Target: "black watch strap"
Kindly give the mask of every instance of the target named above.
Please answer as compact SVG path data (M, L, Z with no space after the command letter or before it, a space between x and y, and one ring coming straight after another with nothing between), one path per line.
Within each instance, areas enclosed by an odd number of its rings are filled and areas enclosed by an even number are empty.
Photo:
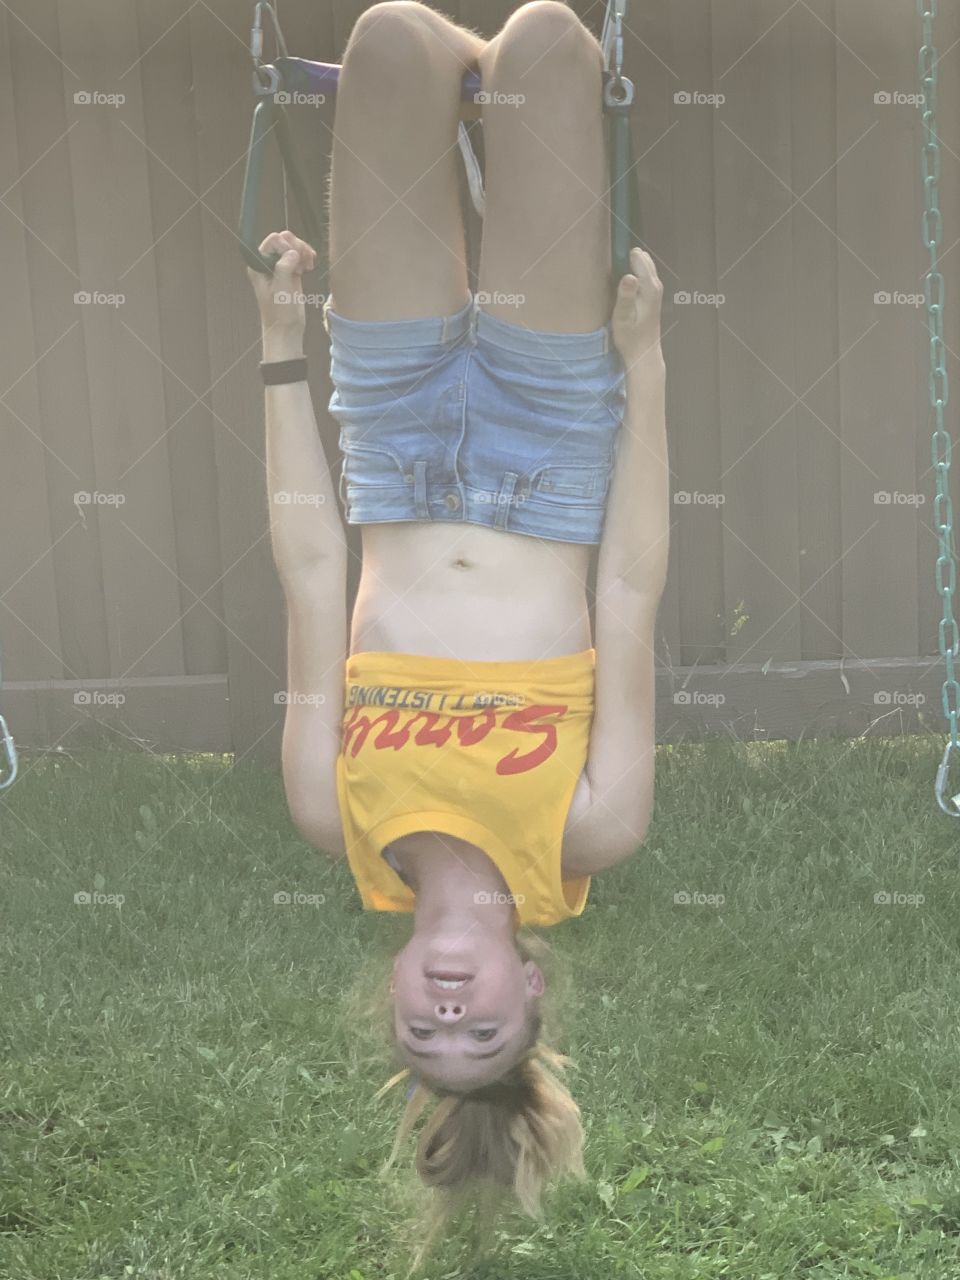
M260 362L261 377L265 385L276 385L299 382L307 379L307 362L306 356L284 361Z

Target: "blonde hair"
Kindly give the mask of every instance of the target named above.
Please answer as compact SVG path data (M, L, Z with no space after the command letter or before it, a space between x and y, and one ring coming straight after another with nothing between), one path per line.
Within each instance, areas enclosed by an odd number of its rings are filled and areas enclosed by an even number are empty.
M417 1137L414 1164L422 1183L435 1192L422 1244L416 1249L409 1276L422 1264L443 1227L467 1207L472 1209L482 1245L488 1245L499 1210L511 1199L529 1217L538 1218L542 1215L542 1196L548 1183L567 1177L585 1178L583 1159L584 1135L578 1106L558 1075L572 1062L540 1039L542 1020L539 1007L530 1014L528 1043L518 1060L498 1079L478 1088L457 1092L430 1085L412 1075L409 1067L397 1072L374 1094L377 1101L404 1079L409 1081L408 1097L390 1154L381 1172L381 1178L389 1171L432 1097L439 1100ZM517 939L517 948L524 960L530 958L530 947Z

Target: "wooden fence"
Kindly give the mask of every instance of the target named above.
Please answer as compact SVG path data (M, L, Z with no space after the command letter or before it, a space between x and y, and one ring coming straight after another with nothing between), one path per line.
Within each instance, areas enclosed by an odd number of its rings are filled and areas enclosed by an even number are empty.
M665 284L664 331L674 500L671 573L659 620L658 732L662 740L719 731L743 737L928 727L941 732L926 333L922 294L920 147L916 6L904 0L656 0L633 5L626 55L637 90L635 125L644 232ZM264 482L258 315L234 236L252 102L247 41L253 4L237 0L11 0L0 8L0 268L5 322L0 354L0 596L1 708L24 746L69 746L93 719L116 741L137 740L153 749L235 750L237 757L278 760L285 672L284 604L271 559ZM953 372L960 285L959 7L939 6L946 343ZM336 62L365 0L278 0L291 53ZM314 316L307 337L320 430L334 460L337 430L328 417L325 334ZM444 11L490 36L518 5L507 0L450 0ZM318 191L330 134L314 129ZM598 31L603 5L577 3L577 11ZM351 529L353 596L359 561L359 531ZM277 226L276 198L263 227Z

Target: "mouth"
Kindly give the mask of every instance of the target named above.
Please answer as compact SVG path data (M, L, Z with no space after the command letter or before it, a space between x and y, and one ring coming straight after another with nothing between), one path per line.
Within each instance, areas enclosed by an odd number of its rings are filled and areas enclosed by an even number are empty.
M430 970L424 975L439 989L452 991L459 990L472 980L473 975L446 971Z

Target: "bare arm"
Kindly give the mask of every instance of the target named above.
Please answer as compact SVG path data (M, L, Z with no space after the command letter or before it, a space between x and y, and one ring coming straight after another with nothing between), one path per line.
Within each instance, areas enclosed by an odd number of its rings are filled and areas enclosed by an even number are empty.
M308 383L301 382L265 387L266 459L267 496L272 549L287 604L288 644L287 698L282 748L283 777L291 817L305 838L334 855L343 853L335 774L343 700L344 663L349 648L346 603L346 543L330 472L319 435ZM278 250L285 253L271 278L260 276L253 281L261 307L264 361L275 362L303 356L304 306L294 298L301 292L301 271L312 266L313 251L290 232L269 235L260 246L261 253ZM277 294L291 299L277 303Z
M669 475L665 415L665 366L660 346L659 315L662 287L650 257L635 249L631 256L633 272L620 287L612 328L627 370L627 401L599 556L596 599L596 649L595 704L587 771L593 802L598 849L592 857L595 871L614 865L635 851L645 834L653 809L655 722L654 627L666 576L669 545Z

